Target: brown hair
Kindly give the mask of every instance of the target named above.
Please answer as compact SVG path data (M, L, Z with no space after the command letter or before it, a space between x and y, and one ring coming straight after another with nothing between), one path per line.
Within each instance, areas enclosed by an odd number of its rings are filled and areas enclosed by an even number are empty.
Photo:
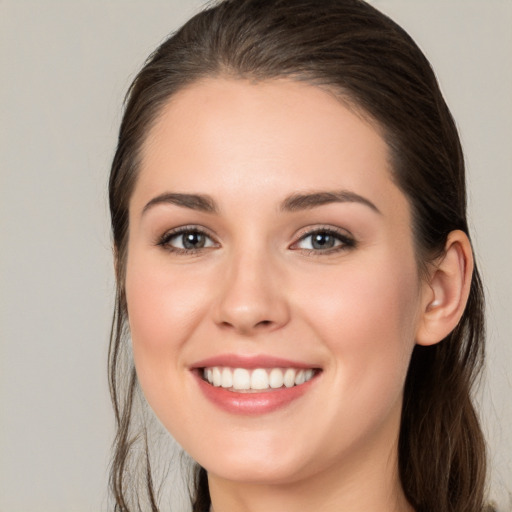
M110 481L119 512L131 510L130 499L140 508L140 496L145 494L153 512L158 510L145 426L136 421L133 405L138 387L134 366L126 353L127 317L124 283L128 230L128 205L137 177L141 145L166 102L175 92L204 77L227 76L258 80L286 77L330 88L376 123L388 144L395 181L408 198L412 208L414 233L420 267L443 252L448 233L456 228L468 233L463 155L456 127L427 59L405 31L380 12L361 0L225 0L196 15L152 53L130 88L111 172L109 194L116 259L117 293L109 356L110 385L118 428ZM401 482L406 497L417 512L475 512L483 510L485 475L485 445L470 392L483 363L484 345L483 295L479 274L475 266L467 307L456 329L440 343L427 347L415 346L406 381L399 444L399 467ZM143 441L144 482L127 498L130 463L137 440ZM206 511L210 502L205 469L197 467L195 484L192 491L193 511Z

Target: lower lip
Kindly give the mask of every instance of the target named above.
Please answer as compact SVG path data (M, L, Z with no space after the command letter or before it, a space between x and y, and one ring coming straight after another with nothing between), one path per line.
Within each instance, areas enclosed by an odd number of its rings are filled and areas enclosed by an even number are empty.
M269 413L285 407L305 394L312 386L319 376L316 375L306 383L288 388L284 387L278 389L261 392L240 393L227 390L221 387L216 387L204 380L196 372L195 377L202 392L211 402L225 411L236 414L255 415Z

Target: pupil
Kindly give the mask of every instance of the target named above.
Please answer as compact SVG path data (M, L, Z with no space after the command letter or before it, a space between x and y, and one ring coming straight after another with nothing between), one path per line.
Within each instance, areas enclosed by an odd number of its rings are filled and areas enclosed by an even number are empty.
M195 232L191 232L183 235L183 244L184 248L189 249L195 249L199 248L204 247L205 241L205 236L201 233Z
M317 249L321 249L332 248L334 245L334 239L331 235L323 233L319 233L314 235L312 243L313 248Z

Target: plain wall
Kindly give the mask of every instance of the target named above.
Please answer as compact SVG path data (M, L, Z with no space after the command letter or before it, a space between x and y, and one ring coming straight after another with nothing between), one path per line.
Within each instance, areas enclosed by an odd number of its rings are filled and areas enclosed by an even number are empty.
M123 96L132 78L150 51L202 4L197 0L0 0L0 499L0 512L87 512L107 510L107 468L113 429L106 374L107 345L114 289L106 192L108 170L115 146ZM373 0L374 4L399 22L421 46L432 63L461 132L468 165L470 218L477 255L487 289L489 326L488 367L480 395L481 407L491 453L492 493L503 511L512 511L512 397L512 2L508 0Z

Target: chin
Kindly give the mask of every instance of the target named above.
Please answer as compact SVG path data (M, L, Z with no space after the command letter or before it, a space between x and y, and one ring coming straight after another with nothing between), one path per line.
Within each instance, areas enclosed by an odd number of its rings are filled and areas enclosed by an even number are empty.
M304 476L300 470L297 464L286 462L277 463L276 461L246 460L242 461L234 455L233 460L227 460L219 461L211 465L204 466L208 473L229 481L262 485L267 484L283 484L295 482Z
M224 447L220 449L211 450L212 446L201 453L195 460L211 474L226 480L242 483L263 484L285 484L295 482L310 475L319 469L314 467L315 456L303 450L305 443L290 444L278 439L267 440L267 445L262 444L262 438L233 444L230 448Z

